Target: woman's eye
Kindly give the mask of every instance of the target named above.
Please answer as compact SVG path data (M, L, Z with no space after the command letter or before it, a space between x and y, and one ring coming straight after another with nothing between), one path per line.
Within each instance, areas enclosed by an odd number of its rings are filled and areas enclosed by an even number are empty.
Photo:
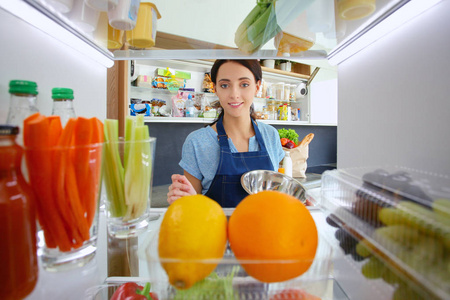
M226 89L228 86L228 84L222 84L219 86L223 89Z
M249 83L242 83L241 86L244 87L248 87L249 85Z

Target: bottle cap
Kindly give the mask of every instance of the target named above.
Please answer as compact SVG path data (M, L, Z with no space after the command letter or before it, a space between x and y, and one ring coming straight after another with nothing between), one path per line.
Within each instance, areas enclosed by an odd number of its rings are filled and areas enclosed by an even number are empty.
M73 90L69 88L53 88L52 91L52 98L55 99L74 99L73 92Z
M9 93L14 94L12 93L16 93L31 94L36 95L38 94L37 87L37 83L32 81L18 80L11 80L9 84Z
M0 125L0 136L13 135L17 135L19 132L19 128L18 126L8 125Z

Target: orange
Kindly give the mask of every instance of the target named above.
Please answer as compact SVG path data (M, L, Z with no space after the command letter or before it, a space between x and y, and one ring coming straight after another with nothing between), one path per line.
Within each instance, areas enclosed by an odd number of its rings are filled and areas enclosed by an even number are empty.
M249 275L262 282L279 282L295 278L307 271L314 259L318 243L318 232L314 221L308 209L295 197L276 191L263 191L256 194L250 195L243 199L234 210L228 222L228 237L231 248L244 269Z

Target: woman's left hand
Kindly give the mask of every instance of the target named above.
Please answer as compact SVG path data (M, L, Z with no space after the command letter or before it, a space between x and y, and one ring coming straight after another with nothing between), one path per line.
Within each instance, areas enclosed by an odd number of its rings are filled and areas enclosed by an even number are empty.
M184 175L174 174L171 179L172 179L172 183L169 187L169 191L167 195L167 200L170 205L172 203L179 198L185 196L198 194L194 188L189 180Z

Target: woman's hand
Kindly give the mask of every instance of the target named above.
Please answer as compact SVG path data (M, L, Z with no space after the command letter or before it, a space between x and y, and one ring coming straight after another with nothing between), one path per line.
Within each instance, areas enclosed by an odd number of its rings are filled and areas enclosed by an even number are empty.
M189 180L183 175L175 174L171 176L172 182L172 183L169 187L169 191L167 195L167 200L170 205L172 203L179 198L185 196L198 194L197 193L195 189Z

